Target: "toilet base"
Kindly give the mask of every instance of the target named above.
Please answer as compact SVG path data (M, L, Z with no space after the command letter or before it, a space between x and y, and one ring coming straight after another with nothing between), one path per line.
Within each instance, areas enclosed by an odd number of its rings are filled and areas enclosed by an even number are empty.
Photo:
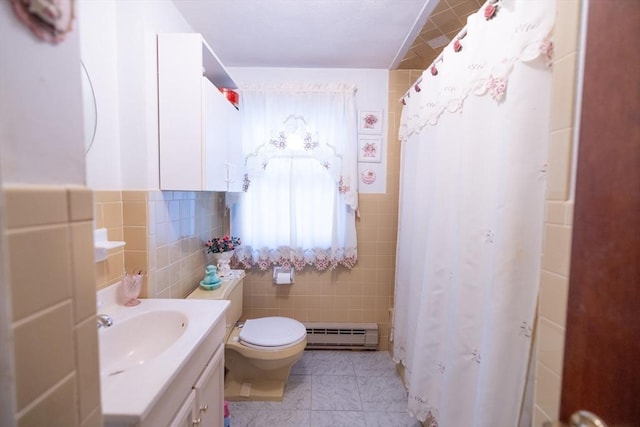
M232 401L283 401L285 382L278 380L263 380L255 381L247 380L243 383L233 380L225 380L224 396L225 400Z

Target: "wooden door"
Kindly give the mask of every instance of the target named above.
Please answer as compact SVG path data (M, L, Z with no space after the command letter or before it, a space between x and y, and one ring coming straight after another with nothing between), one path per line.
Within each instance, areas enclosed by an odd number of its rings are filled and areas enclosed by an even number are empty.
M640 84L640 0L590 0L588 8L587 40L576 188L574 222L560 419L566 422L573 412L582 409L595 413L610 426L640 426Z

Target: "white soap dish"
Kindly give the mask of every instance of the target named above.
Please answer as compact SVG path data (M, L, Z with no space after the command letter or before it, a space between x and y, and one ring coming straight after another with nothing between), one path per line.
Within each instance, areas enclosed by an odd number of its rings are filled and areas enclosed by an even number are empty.
M107 228L101 228L94 230L94 242L95 258L95 262L100 262L106 260L108 255L108 251L116 248L125 246L125 241L108 241Z

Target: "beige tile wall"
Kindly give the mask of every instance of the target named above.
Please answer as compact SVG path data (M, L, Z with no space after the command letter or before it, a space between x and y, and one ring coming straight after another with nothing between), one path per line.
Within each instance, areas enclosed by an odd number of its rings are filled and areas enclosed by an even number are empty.
M204 242L216 236L223 236L229 229L223 193L205 192L151 191L149 195L148 210L149 220L148 235L149 249L149 296L161 298L183 298L196 288L204 276L204 270L207 263Z
M554 61L552 91L551 121L546 205L541 279L538 305L537 344L534 402L535 400L532 427L541 427L544 421L558 420L560 402L566 313L568 290L573 212L573 202L571 192L571 181L575 114L579 113L574 104L576 89L580 20L580 0L562 0L557 2L557 18L554 34Z
M144 273L141 297L147 297L150 295L149 290L149 263L148 248L150 244L149 237L148 204L148 191L126 191L122 190L122 211L123 239L126 243L124 249L124 271L130 274L134 274L140 272Z
M204 242L215 236L220 236L229 230L223 194L210 192L191 192L144 190L125 190L121 191L96 191L96 228L107 227L109 240L122 240L126 242L125 247L111 250L107 260L96 264L96 289L120 282L125 271L131 273L142 271L146 273L141 296L156 298L182 298L192 291L203 277L207 260L204 250Z
M104 190L94 192L94 201L95 228L107 228L108 239L111 241L124 241L123 211L122 192L118 190L114 191ZM95 277L97 290L105 287L120 281L124 271L124 254L125 248L120 247L115 249L109 250L107 259L101 262L95 263Z
M79 187L34 187L16 186L4 188L5 210L5 227L3 237L8 249L8 279L11 296L13 348L15 365L16 417L18 426L50 425L81 426L102 426L98 361L97 331L95 322L96 300L93 261L93 196L90 190Z
M96 289L100 289L119 282L122 278L125 272L132 273L141 271L148 272L147 251L148 222L147 211L147 191L100 190L95 192L95 228L107 228L108 240L113 241L124 241L126 246L108 250L108 259L96 263ZM147 297L147 284L145 275L141 297Z

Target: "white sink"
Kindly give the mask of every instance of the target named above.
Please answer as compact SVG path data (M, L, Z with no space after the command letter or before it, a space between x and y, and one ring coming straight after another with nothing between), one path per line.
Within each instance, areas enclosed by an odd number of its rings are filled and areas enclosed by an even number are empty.
M101 376L108 376L117 375L127 370L146 363L166 350L181 337L188 327L188 317L183 313L172 310L159 310L140 313L125 320L116 322L110 327L102 327L99 333L100 347L99 357L101 369Z
M192 387L202 368L223 341L225 332L224 315L230 303L224 300L142 299L138 306L126 307L117 303L116 289L114 285L98 292L98 313L110 316L114 322L112 326L98 328L101 387L101 401L105 425L149 425L145 420L155 419L168 405L166 399L181 390L186 394Z

